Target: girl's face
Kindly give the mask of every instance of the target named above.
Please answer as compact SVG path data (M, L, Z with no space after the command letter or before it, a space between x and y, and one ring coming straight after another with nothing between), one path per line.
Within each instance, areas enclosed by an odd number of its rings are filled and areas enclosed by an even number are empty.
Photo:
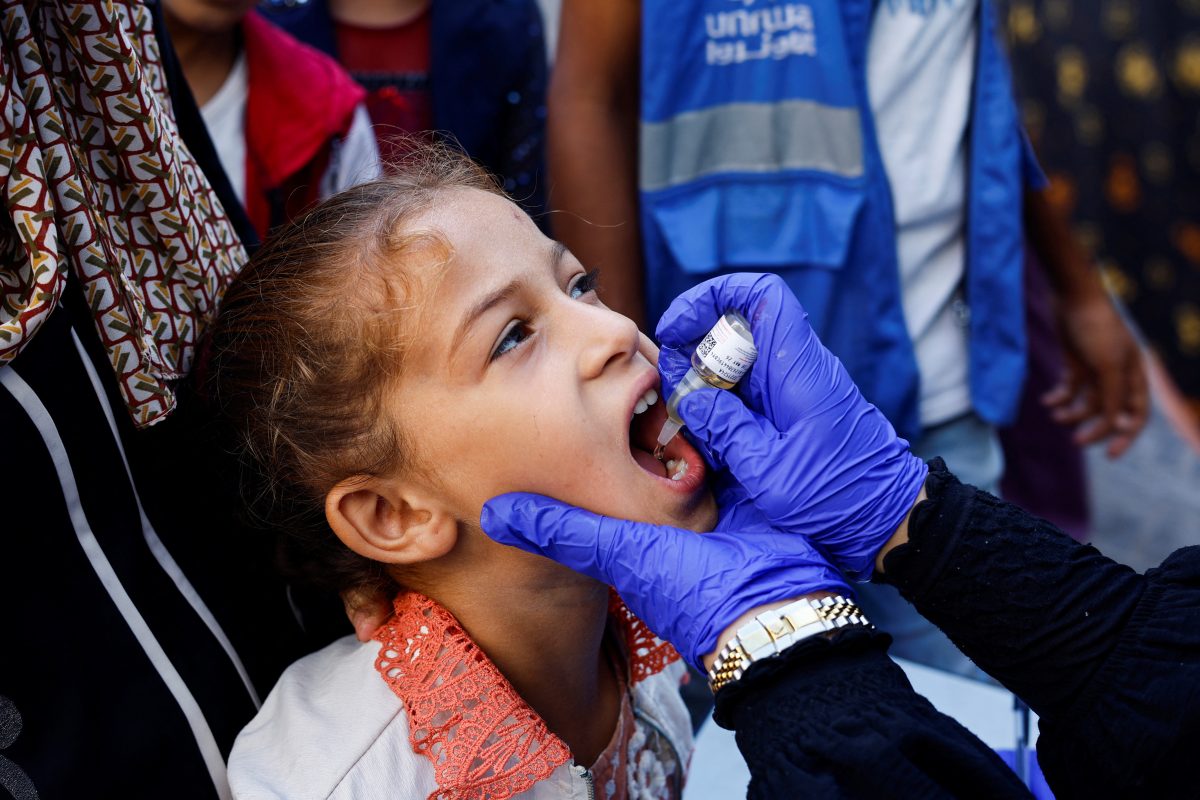
M667 460L686 460L689 468L681 480L673 481L650 453L665 414L663 397L644 414L634 415L635 406L648 390L658 391L657 350L632 321L606 308L598 299L589 276L573 256L543 234L511 201L473 188L447 191L435 208L420 215L412 227L438 231L453 251L448 266L408 267L424 301L418 318L420 327L405 362L404 377L388 409L411 444L417 464L434 477L457 519L477 525L483 504L492 496L511 491L537 492L607 515L707 531L716 520L716 504L705 487L703 459L680 435L668 447Z

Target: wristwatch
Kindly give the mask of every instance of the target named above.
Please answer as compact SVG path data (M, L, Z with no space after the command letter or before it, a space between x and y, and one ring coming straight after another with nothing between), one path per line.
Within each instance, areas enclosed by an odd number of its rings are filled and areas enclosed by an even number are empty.
M803 639L850 625L858 625L873 628L858 606L850 599L836 595L817 599L803 598L780 608L764 611L738 629L734 636L722 647L708 673L709 686L714 693L726 685L741 678L750 664L780 653Z

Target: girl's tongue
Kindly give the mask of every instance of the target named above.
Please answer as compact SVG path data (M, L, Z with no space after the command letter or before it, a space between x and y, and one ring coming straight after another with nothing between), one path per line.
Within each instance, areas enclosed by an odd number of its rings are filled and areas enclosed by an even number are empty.
M668 477L665 464L654 457L652 453L631 444L631 453L638 464L646 471L658 477Z

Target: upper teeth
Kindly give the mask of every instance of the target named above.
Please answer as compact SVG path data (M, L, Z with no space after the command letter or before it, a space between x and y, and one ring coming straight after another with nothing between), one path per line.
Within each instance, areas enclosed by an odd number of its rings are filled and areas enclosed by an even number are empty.
M658 393L653 389L649 389L635 402L634 411L635 415L645 412L649 407L654 405L658 399Z

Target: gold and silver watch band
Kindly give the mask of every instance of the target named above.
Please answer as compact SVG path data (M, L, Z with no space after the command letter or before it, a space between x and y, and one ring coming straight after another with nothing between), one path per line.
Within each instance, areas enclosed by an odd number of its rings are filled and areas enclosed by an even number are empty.
M714 693L726 685L741 678L750 664L781 652L803 639L850 625L872 627L858 606L850 599L837 595L818 599L803 598L780 608L763 612L741 627L721 649L708 673L709 686Z

